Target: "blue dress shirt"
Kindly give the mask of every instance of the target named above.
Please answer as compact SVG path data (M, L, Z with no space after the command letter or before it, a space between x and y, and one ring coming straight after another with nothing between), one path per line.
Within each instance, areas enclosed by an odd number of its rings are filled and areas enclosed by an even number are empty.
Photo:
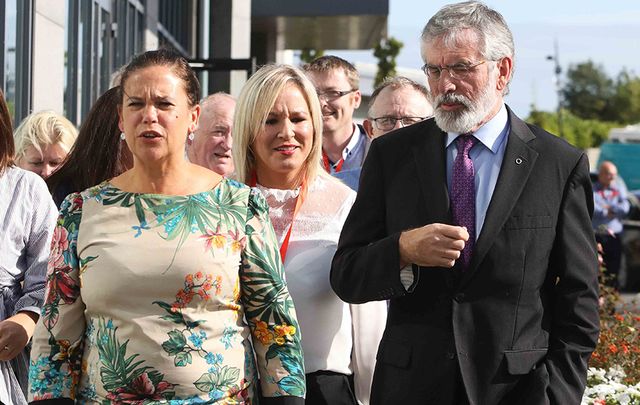
M473 134L479 141L471 150L469 155L474 164L475 178L475 204L476 232L475 239L478 240L495 187L502 163L507 142L507 135L510 128L508 121L508 115L504 103L498 113ZM458 153L454 141L461 134L449 132L447 136L446 145L447 184L450 191L453 162Z
M489 204L495 188L503 159L510 127L508 121L508 114L504 103L498 113L473 134L479 141L471 150L469 155L474 164L475 179L476 219L476 231L475 240L477 241L481 231ZM451 178L454 159L457 155L457 148L454 141L461 134L449 132L447 136L445 148L446 156L447 186L450 191L451 185ZM400 278L403 285L408 291L412 291L414 287L414 276L411 265L409 265L400 270Z

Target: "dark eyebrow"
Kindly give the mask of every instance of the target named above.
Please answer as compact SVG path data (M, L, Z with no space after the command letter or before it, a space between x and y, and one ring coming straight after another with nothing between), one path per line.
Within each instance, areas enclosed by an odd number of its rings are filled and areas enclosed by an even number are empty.
M171 96L167 95L154 95L151 97L155 100L173 100L173 98Z

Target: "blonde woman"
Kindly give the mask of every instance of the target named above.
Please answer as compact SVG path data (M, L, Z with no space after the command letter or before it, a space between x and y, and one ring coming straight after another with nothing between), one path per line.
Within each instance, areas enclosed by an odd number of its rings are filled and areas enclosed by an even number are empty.
M23 169L31 171L46 179L62 164L74 143L77 137L77 131L74 125L64 117L52 111L43 111L27 116L16 130L14 136L16 151L15 159L18 166Z
M307 384L306 404L345 404L368 403L377 347L386 319L386 303L380 302L363 305L350 305L343 302L334 294L329 284L329 271L342 226L355 198L355 192L326 173L321 167L322 115L314 87L299 69L284 65L267 65L254 74L245 85L238 100L234 124L234 159L238 179L259 189L267 199L270 217L278 238L288 286L295 305L301 329Z

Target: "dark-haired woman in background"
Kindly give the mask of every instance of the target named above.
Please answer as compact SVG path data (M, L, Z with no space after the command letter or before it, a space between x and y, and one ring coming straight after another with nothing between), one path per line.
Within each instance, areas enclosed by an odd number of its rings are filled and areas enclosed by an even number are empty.
M46 181L55 202L58 208L66 196L74 192L79 192L119 175L131 168L133 163L131 154L125 141L120 136L121 132L118 126L118 105L121 101L120 86L108 90L96 100L80 128L78 137L72 149L60 168L49 177Z
M43 301L47 263L57 211L42 179L37 174L15 167L13 159L15 149L10 116L1 90L0 93L0 305L0 403L18 405L26 404L27 376L29 356L27 344L33 333Z
M252 404L260 392L266 399L261 404L302 404L305 388L300 334L292 303L284 279L278 249L264 198L249 188L184 159L186 136L196 128L200 111L198 80L186 60L170 50L159 50L137 55L122 73L118 124L133 155L133 167L115 178L79 193L70 194L63 202L52 248L42 320L36 328L29 377L29 396L35 402L53 399L56 404L71 403L93 404L100 403Z

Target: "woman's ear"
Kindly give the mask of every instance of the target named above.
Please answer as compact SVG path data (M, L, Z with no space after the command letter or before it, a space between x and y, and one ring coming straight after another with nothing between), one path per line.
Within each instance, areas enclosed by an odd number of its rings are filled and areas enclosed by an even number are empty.
M201 107L198 103L193 109L191 112L191 117L192 123L189 128L189 132L193 132L197 129L200 115L201 111Z

